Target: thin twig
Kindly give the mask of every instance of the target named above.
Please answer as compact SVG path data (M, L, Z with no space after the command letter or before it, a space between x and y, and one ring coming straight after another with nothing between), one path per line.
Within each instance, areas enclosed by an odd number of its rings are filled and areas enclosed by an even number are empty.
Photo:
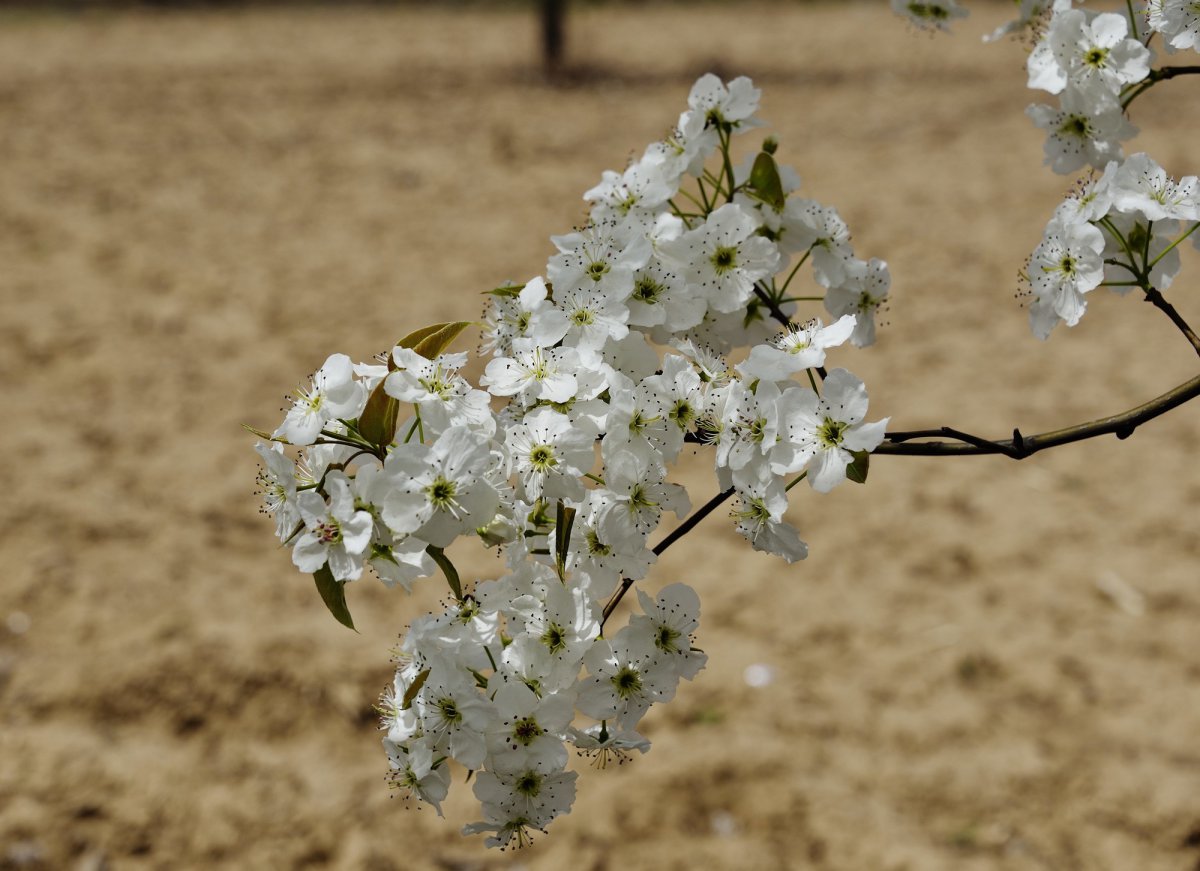
M753 288L754 293L767 309L770 314L785 328L794 328L794 324L788 316L784 313L780 307L761 286L756 283Z
M1165 313L1189 341L1198 354L1200 354L1200 337L1182 317L1174 306L1164 298L1161 292L1157 288L1151 287L1145 290L1145 299Z
M733 487L717 494L706 503L690 515L674 530L653 548L653 554L660 555L674 543L688 533L701 521L732 496L735 491ZM603 609L601 623L601 632L605 623L634 582L632 578L623 578L620 587L610 599Z
M701 507L690 515L674 530L653 548L653 553L657 556L661 554L680 538L686 534L714 510L732 496L735 491L732 487L717 494Z

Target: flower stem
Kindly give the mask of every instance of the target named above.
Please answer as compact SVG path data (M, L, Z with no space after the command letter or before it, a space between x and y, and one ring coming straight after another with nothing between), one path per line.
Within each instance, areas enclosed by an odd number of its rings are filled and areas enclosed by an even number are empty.
M1169 253L1190 236L1198 229L1200 229L1200 223L1196 223L1185 233L1175 240L1165 249L1156 256L1154 260L1147 264L1147 270L1151 269Z
M724 124L720 124L718 128L724 171L728 181L728 189L727 202L732 202L734 198L736 186L735 176L730 155L730 147L731 137L729 132L725 130Z
M798 261L791 270L781 289L781 293L785 292L789 286L797 272L810 256L812 250L811 246ZM820 299L824 297L813 297L813 299Z

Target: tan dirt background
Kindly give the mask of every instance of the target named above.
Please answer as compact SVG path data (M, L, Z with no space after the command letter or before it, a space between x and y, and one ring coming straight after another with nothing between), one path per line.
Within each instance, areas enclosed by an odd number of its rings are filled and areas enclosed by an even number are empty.
M369 869L1196 869L1200 860L1200 476L1200 407L1183 407L1125 441L1098 439L1026 460L878 458L867 487L846 486L824 499L800 487L792 510L814 554L792 568L748 550L719 513L664 557L649 586L685 579L701 591L708 669L644 722L654 751L619 769L582 772L577 806L528 851L499 855L456 833L474 814L459 776L444 820L389 799L372 703L389 679L388 648L407 621L438 600L437 582L411 600L364 580L348 591L362 634L338 627L274 541L254 495L255 456L241 422L272 428L284 394L335 350L363 360L423 323L478 316L481 290L541 272L552 235L581 220L581 193L671 126L697 73L750 74L765 90L762 113L803 178L802 192L839 207L862 254L892 263L894 303L875 349L836 356L868 381L873 411L905 429L948 424L999 437L1016 425L1031 433L1121 411L1191 377L1198 363L1182 337L1150 306L1098 291L1081 326L1041 344L1029 335L1014 277L1066 185L1040 166L1042 138L1025 119L1021 46L978 42L1009 7L984 7L951 38L913 34L880 3L600 7L571 19L572 79L552 86L539 77L534 22L520 11L355 8L176 14L0 14L0 375L4 409L0 550L0 868L310 868ZM1135 107L1144 147L1177 175L1197 172L1200 90L1184 79L1156 90ZM1172 295L1187 318L1200 323L1193 251ZM1097 589L1103 578L1141 592L1144 614L1128 613ZM497 570L492 554L462 549L460 569L485 578ZM684 472L698 504L713 487L700 457ZM774 667L775 682L755 690L742 677L754 662Z

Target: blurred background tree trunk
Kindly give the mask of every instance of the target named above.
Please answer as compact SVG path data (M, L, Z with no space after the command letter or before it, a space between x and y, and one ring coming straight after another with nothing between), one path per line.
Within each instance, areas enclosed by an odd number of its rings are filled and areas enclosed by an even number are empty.
M553 75L561 69L564 54L565 32L564 22L565 16L566 0L541 0L541 21L544 67L547 74Z

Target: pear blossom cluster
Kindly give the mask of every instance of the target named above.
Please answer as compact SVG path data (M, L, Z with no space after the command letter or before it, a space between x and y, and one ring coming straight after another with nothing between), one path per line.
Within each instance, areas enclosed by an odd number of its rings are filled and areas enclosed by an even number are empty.
M1026 63L1028 87L1058 96L1058 105L1034 104L1025 113L1045 134L1045 162L1055 173L1068 174L1086 169L1087 175L1055 210L1021 277L1030 298L1030 324L1035 335L1045 340L1057 324L1076 325L1087 308L1087 294L1101 285L1123 295L1138 287L1148 295L1168 290L1181 268L1179 245L1188 238L1199 249L1200 191L1195 175L1176 180L1147 153L1124 156L1122 143L1138 133L1127 115L1131 102L1156 83L1177 74L1200 73L1200 66L1154 68L1156 36L1168 56L1187 49L1200 51L1200 3L1195 0L1141 0L1137 3L1112 3L1106 11L1094 3L1081 9L1081 0L1018 0L1018 16L983 38L988 42L1010 35L1026 35L1032 46ZM920 27L945 30L949 21L967 14L957 3L909 3L893 0L893 9Z
M1067 174L1086 166L1104 167L1110 160L1122 158L1121 142L1133 137L1137 132L1124 113L1122 98L1126 88L1143 81L1150 73L1151 51L1130 32L1130 20L1123 14L1068 7L1054 11L1042 37L1027 60L1028 86L1059 96L1059 105L1033 104L1026 113L1045 134L1045 161L1056 173Z
M1029 106L1026 114L1045 135L1045 161L1055 173L1068 174L1089 166L1101 171L1110 161L1123 159L1122 143L1136 136L1137 130L1127 117L1126 108L1152 80L1153 38L1158 35L1167 54L1189 49L1200 51L1200 4L1195 0L1147 0L1112 4L1112 9L1082 8L1082 0L1016 0L1019 15L983 38L989 42L1011 35L1029 35L1035 44L1027 60L1028 87L1057 96L1057 105L1040 103ZM956 0L915 1L891 0L892 9L916 26L928 30L948 30L951 22L967 16L967 9Z
M418 579L443 574L453 595L442 612L415 619L398 645L395 679L380 705L393 786L441 813L454 763L470 771L482 818L464 829L501 848L522 844L570 809L577 789L569 749L603 763L649 749L638 725L653 704L671 700L681 679L692 680L707 660L695 643L701 603L692 587L674 582L654 593L638 588L639 611L618 629L609 620L624 593L646 577L662 548L653 542L668 515L683 521L692 509L689 494L670 474L687 443L711 453L716 491L731 496L731 526L755 548L795 562L809 550L786 515L791 487L803 479L818 494L864 474L857 468L882 440L887 420L868 421L866 385L845 368L824 368L838 347L870 345L891 284L886 262L856 257L848 228L835 209L796 194L800 178L776 162L774 139L735 162L733 140L758 127L759 90L745 77L726 82L708 74L697 81L673 130L622 171L607 171L583 196L589 215L585 225L556 237L543 274L489 292L481 348L490 356L477 385L462 375L469 355L447 349L461 325L439 325L411 334L380 358L359 362L334 353L296 395L278 428L258 444L266 506L297 569L314 574L326 603L343 622L351 621L342 588L369 570L386 585L411 590ZM504 573L464 584L446 551L465 539L503 552ZM825 308L800 317L801 302Z
M1195 0L1139 0L1135 3L1120 4L1126 10L1134 9L1138 20L1134 23L1145 31L1141 36L1136 32L1132 35L1147 44L1151 32L1161 34L1167 53L1188 49L1200 50L1200 8ZM1017 16L985 36L983 40L990 42L1012 35L1021 35L1033 31L1044 31L1051 18L1082 4L1084 0L1012 0L1018 11ZM949 31L952 22L967 17L968 9L958 0L890 0L892 10L918 28L928 30Z
M1150 156L1139 152L1122 162L1110 161L1102 174L1094 174L1057 208L1031 258L1025 274L1033 297L1029 312L1033 333L1044 340L1058 323L1075 326L1087 308L1087 293L1103 285L1122 295L1134 288L1167 290L1182 267L1178 246L1188 237L1200 249L1200 233L1196 232L1200 218L1200 182L1195 175L1175 181Z
M1200 212L1200 192L1195 175L1175 180L1147 153L1125 157L1120 143L1137 134L1127 115L1129 104L1162 74L1152 69L1154 36L1160 36L1168 53L1197 46L1200 6L1193 1L1149 0L1134 15L1132 3L1109 11L1081 8L1068 0L1022 4L1022 15L1010 29L1031 28L1039 35L1027 61L1028 87L1059 95L1059 106L1031 105L1026 114L1046 132L1045 161L1055 172L1066 174L1088 167L1089 174L1055 211L1023 275L1033 299L1029 307L1032 332L1044 340L1058 323L1075 326L1086 310L1086 294L1103 285L1122 295L1136 287L1148 293L1166 291L1181 268L1179 246L1187 237L1200 246L1196 230Z

